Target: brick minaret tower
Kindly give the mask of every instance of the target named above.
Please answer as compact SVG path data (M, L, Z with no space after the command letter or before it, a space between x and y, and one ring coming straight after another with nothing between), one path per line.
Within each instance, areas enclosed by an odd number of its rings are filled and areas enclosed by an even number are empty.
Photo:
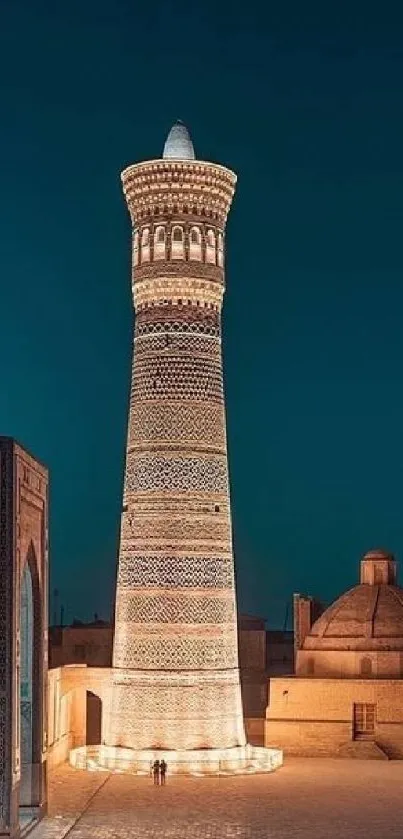
M123 187L133 226L133 297L136 316L133 367L116 603L112 698L108 745L142 749L224 749L245 745L238 665L236 604L233 561L221 347L221 312L224 289L224 235L237 176L223 166L196 160L192 143L186 127L179 122L170 130L162 158L129 166L122 174Z

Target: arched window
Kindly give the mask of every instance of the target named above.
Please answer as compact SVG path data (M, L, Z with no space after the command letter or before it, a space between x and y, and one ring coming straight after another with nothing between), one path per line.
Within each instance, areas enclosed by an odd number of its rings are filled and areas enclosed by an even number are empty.
M171 253L172 259L184 259L184 250L183 231L182 227L176 225L172 228L171 243Z
M224 258L223 237L222 233L220 231L218 234L218 265L223 268Z
M216 264L216 243L214 231L212 229L208 229L206 236L206 262Z
M165 229L163 226L158 226L154 233L154 260L158 260L165 259L166 257Z
M146 262L150 260L150 235L149 228L145 228L142 230L141 243L141 263Z
M202 240L200 228L193 226L190 231L189 248L189 259L201 261L202 257Z
M368 677L372 676L372 662L370 657L366 656L360 659L360 675L364 677Z
M139 259L139 235L137 231L134 232L133 241L133 263L135 266L138 265Z
M183 240L183 233L182 228L181 228L177 226L173 229L173 241L176 242L182 242Z

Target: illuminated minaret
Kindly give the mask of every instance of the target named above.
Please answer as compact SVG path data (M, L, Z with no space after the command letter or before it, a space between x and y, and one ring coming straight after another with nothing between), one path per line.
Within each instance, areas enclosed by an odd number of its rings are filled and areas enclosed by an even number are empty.
M197 160L188 131L182 123L175 124L168 135L162 158L129 166L122 174L123 189L133 225L133 263L132 284L135 313L134 352L116 603L111 712L106 744L134 749L228 749L245 745L238 663L236 598L234 576L221 345L221 314L224 289L225 224L236 184L236 174L222 166Z

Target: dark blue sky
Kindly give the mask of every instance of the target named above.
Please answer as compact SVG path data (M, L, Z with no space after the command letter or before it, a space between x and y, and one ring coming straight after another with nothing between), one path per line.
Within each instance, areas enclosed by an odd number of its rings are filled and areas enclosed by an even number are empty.
M372 17L368 4L326 4L233 2L134 2L130 0L69 0L2 0L0 11L1 188L0 192L1 352L0 433L13 435L49 466L51 473L51 544L52 586L59 587L68 619L108 613L113 592L131 355L130 228L118 177L124 165L160 154L166 133L178 116L189 125L198 156L228 164L240 178L228 230L227 290L224 320L227 409L239 599L241 608L266 615L272 625L281 624L287 599L296 589L331 599L356 580L359 556L367 549L381 544L403 558L403 245L403 22L398 3L378 6Z

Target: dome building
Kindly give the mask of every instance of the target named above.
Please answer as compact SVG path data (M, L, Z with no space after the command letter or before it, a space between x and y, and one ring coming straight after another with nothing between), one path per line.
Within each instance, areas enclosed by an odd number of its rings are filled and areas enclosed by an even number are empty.
M360 582L341 596L324 611L312 598L294 595L295 675L270 681L270 704L267 709L265 735L273 744L292 754L318 754L384 757L403 757L403 588L397 585L395 558L383 550L372 550L364 556L360 565Z

